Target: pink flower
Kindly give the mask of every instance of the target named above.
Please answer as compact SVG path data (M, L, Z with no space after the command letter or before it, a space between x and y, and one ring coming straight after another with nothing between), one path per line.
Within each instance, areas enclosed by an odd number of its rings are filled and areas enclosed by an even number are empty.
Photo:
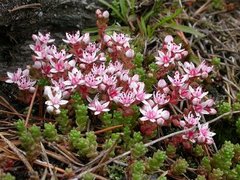
M50 63L52 67L50 71L52 73L64 72L67 68L67 62L63 60L60 60L55 62L52 60L50 60Z
M5 81L8 83L13 83L17 84L19 89L22 90L30 90L28 91L32 92L36 89L33 86L35 85L36 81L32 81L29 76L29 70L27 69L26 68L23 72L21 68L18 68L17 72L13 73L7 72L8 78L10 78Z
M176 71L174 77L175 78L173 78L168 75L168 78L170 82L171 82L173 86L183 86L183 85L188 79L188 75L182 75L178 72L180 71Z
M188 140L193 143L197 142L196 141L196 134L195 130L191 130L187 132L183 135L182 134L182 138Z
M115 42L120 44L124 46L124 47L129 46L128 40L129 42L130 38L126 36L122 33L119 34L115 32L114 31L112 37L111 35L112 38Z
M98 60L98 56L96 56L97 51L96 53L96 51L91 53L90 53L86 51L83 52L83 57L78 59L80 60L80 61L87 64L90 64Z
M71 57L73 55L71 54L66 54L66 52L63 48L59 53L57 50L56 46L52 45L54 46L51 46L51 53L54 59L55 57L56 60L63 61Z
M100 83L101 83L103 78L100 76L96 76L91 73L87 73L89 74L85 75L84 79L85 83L85 85L91 88L92 88L96 89Z
M165 94L166 93L161 93L158 91L156 92L154 92L153 95L153 99L155 103L161 106L169 102L170 101L170 97Z
M183 127L187 126L186 125L187 122L187 125L194 126L198 124L201 118L200 116L194 116L191 111L190 113L189 111L188 116L185 116L184 114L184 120L186 121L180 121L180 125Z
M18 88L21 90L30 90L32 93L35 89L33 86L35 85L36 81L32 81L28 76L24 76L20 78L17 82Z
M198 101L193 102L196 104L193 104L193 109L194 109L196 113L203 114L216 114L216 110L213 108L212 107L214 103L215 102L211 99L206 100L208 101L202 102L198 99Z
M207 78L209 73L212 71L213 67L214 66L208 67L210 66L207 66L205 61L203 61L199 66L201 70L201 74L203 78Z
M180 87L179 88L179 96L183 99L190 99L192 96L190 92L187 84L184 85Z
M93 111L94 111L94 115L97 115L103 112L111 111L109 110L111 109L107 108L110 102L100 101L98 99L98 95L96 95L93 100L88 97L87 98L90 103L89 102L88 108Z
M197 69L194 64L191 62L192 63L186 62L184 62L183 68L186 73L187 73L189 77L196 77L201 75L200 71L200 67L198 65Z
M78 85L83 85L84 83L83 76L80 70L78 70L75 66L72 70L72 72L68 72L68 77L70 82L68 83L71 84L74 88Z
M174 63L174 59L170 56L172 56L171 51L167 51L165 54L163 51L158 51L158 56L155 57L156 61L157 60L156 64L159 64L157 65L167 67L171 64Z
M57 114L61 112L60 111L59 109L61 105L64 105L68 103L68 101L67 100L63 100L62 93L60 89L59 88L45 87L45 93L44 91L45 95L49 98L48 99L45 103L48 107L47 106L47 111L50 112L50 113L55 111Z
M6 83L17 83L21 78L22 77L30 76L29 75L29 70L27 69L26 68L23 72L21 68L18 68L17 72L13 73L7 72L7 75L9 79L6 80Z
M146 121L148 120L152 122L157 122L157 123L162 125L163 124L165 120L169 119L170 115L168 111L161 109L158 108L158 105L152 106L152 105L148 103L150 102L145 102L143 107L139 109L142 114L144 116L139 119L142 121Z
M42 33L38 32L38 35L33 34L32 37L33 40L35 41L39 41L45 44L54 42L54 39L50 39L50 33L48 33L44 35Z
M89 43L86 48L85 51L89 53L98 52L99 50L99 49L96 44L97 43Z
M73 45L81 41L80 33L78 30L76 33L71 35L72 34L66 33L66 38L68 39L63 39L64 42L69 44L73 44Z
M200 86L195 89L193 89L190 85L189 87L189 91L191 94L192 99L193 97L193 104L195 100L195 98L200 99L202 99L204 97L209 93L207 92L202 92L202 87L200 87Z
M70 81L65 81L63 77L62 77L57 80L55 80L51 79L52 84L57 88L59 88L63 93L64 95L65 93L64 92L68 89L72 87L69 86L71 85Z
M150 98L152 95L153 94L147 94L144 89L145 89L145 84L142 82L138 82L137 85L137 87L133 89L133 93L134 92L136 96L136 100L140 101L141 102L145 101L145 100Z
M123 70L123 64L118 61L114 62L115 63L110 62L107 68L107 71L106 72L113 74L115 73L116 74L119 76L123 73L120 72Z
M123 92L119 93L118 98L117 96L117 101L121 103L122 104L124 105L122 106L128 107L133 103L134 103L136 99L135 94L134 92L130 91L125 91L127 92Z
M110 100L114 100L116 103L118 100L118 96L123 87L117 87L116 89L116 85L112 86L111 87L107 89L107 94L108 92L109 98Z
M214 133L209 130L208 123L206 123L202 125L198 124L198 129L199 131L197 135L197 139L199 143L201 143L212 144L214 141L212 137L216 134Z
M102 80L104 84L108 85L109 86L115 85L117 83L117 79L116 75L110 75L104 74L103 76L103 80Z
M53 58L50 46L43 46L45 47L41 47L43 48L39 50L41 51L33 51L35 52L37 56L33 56L37 59L40 60L51 60Z
M92 68L91 71L94 75L99 75L101 76L107 73L105 72L107 71L104 63L103 63L98 66L94 63Z
M71 35L72 34L66 33L66 38L68 39L63 39L64 42L70 44L74 45L75 44L79 43L80 42L84 42L82 43L88 44L90 42L90 38L89 33L87 33L80 37L80 33L78 30L76 33Z

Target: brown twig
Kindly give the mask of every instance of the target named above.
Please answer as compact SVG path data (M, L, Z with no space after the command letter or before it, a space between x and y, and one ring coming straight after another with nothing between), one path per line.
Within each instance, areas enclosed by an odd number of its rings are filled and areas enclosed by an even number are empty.
M104 129L98 130L93 133L98 134L99 134L113 130L119 128L123 127L122 123L121 125L118 125L110 127Z
M38 8L42 6L40 3L31 3L33 4L28 4L15 7L12 9L7 11L11 13L13 12L16 11L23 9L33 9Z
M25 123L26 128L28 124L28 123L32 110L32 109L36 95L38 90L38 86L36 86L36 88L31 100L31 101L28 112Z
M21 116L17 115L18 114L19 114L15 108L8 103L8 102L4 97L0 96L0 98L5 104L7 108L8 106L8 109L14 112L14 114L15 112L17 116L21 119L24 120Z
M16 154L19 158L25 165L30 173L34 173L34 171L32 167L28 161L24 156L25 155L21 154L17 147L10 141L1 134L3 133L0 133L0 137L4 140L4 142L8 144L8 145Z
M19 117L19 116L22 117L26 118L27 116L27 115L16 112L15 114L15 112L11 112L2 110L0 110L0 113L8 114L13 115L15 115ZM30 116L31 119L33 119L41 121L55 121L53 119L45 118L38 117L34 116Z

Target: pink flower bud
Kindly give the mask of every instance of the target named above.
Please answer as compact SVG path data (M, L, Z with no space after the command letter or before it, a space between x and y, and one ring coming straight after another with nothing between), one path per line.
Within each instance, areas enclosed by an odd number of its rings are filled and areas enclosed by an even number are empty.
M103 13L102 12L100 9L99 9L97 9L95 13L96 13L97 17L98 16Z
M90 40L90 38L89 33L87 33L83 35L83 39L82 40L85 44L89 44Z
M170 114L167 110L163 110L162 115L162 116L165 120L169 119L170 115Z
M163 88L167 86L167 84L165 80L163 79L161 79L159 80L157 85L159 86L157 87Z
M79 65L80 68L85 69L86 67L86 65L82 63L82 64Z
M108 19L109 17L109 12L108 11L104 11L103 14L102 14L105 19Z
M29 90L30 93L34 93L35 89L35 87L30 87Z
M60 114L61 111L58 109L56 109L55 112L56 114Z
M208 77L208 73L207 72L203 72L201 76L203 77L201 78L205 78L204 79Z
M173 37L171 35L167 35L164 40L165 43L172 43L173 41Z
M112 48L108 48L108 52L111 53L113 52L113 49Z
M158 120L157 118L157 124L159 125L163 125L164 123L164 119L163 118L159 118Z
M33 67L37 69L40 69L42 65L40 61L35 61Z
M53 106L47 106L47 109L46 109L48 113L52 113L54 109Z
M104 37L104 42L108 42L111 38L110 36L105 34Z
M127 50L126 54L125 52L126 57L131 58L133 58L135 54L133 50L132 49L128 49L130 50Z

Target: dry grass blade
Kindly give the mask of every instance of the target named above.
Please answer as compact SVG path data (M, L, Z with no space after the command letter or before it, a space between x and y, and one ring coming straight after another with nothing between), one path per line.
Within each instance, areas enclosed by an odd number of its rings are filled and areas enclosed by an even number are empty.
M31 100L31 101L27 115L25 123L25 126L29 125L28 124L29 119L32 111L32 109L36 95L38 90L38 86L36 86L36 88Z
M41 147L42 151L42 154L45 161L47 162L48 166L49 166L49 162L46 151L42 143L40 142ZM54 174L51 168L50 167L48 167L51 175L53 178Z
M34 171L31 165L28 161L23 154L21 154L17 147L10 141L1 134L3 133L0 133L0 137L5 141L3 142L6 142L10 148L14 151L19 158L25 165L30 173L34 173Z
M17 115L19 114L15 108L8 103L8 102L4 97L0 96L0 100L2 100L4 102L5 106L6 107L10 110L14 112L14 114L15 112L17 116L22 120L24 120L21 116ZM2 103L1 102L1 104L2 104Z

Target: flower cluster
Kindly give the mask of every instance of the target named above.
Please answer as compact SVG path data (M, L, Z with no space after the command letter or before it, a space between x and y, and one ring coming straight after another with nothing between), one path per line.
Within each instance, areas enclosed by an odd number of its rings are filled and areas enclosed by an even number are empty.
M63 41L67 47L60 49L52 43L54 42L49 33L45 34L32 35L35 44L29 46L35 52L32 57L34 62L32 68L37 78L47 80L50 85L45 87L44 91L44 95L47 99L46 103L48 113L60 114L60 108L64 106L69 102L71 95L75 92L79 92L84 100L88 101L88 109L92 111L94 115L101 115L102 113L110 111L112 107L118 107L118 110L129 113L132 105L141 105L140 111L142 115L140 119L142 125L147 127L149 122L156 125L166 126L172 123L182 128L198 127L198 129L183 135L182 138L195 142L211 144L213 141L212 137L215 133L211 133L206 125L201 125L200 119L203 114L215 114L216 110L212 107L215 101L206 98L207 92L203 92L203 88L194 82L197 79L201 80L207 78L212 69L204 61L197 67L192 63L186 62L182 63L182 59L186 57L188 53L181 45L174 43L172 36L167 36L164 41L162 49L158 51L158 56L155 57L159 70L155 74L158 80L155 91L151 93L145 92L145 83L140 81L139 75L132 73L131 69L134 68L133 60L135 56L135 52L130 45L131 38L123 33L114 32L108 35L105 30L109 15L107 11L96 10L97 24L99 31L99 40L91 42L90 33L82 34L78 31L74 33L66 33L66 37ZM8 73L9 79L5 82L12 83L16 83L21 90L28 90L33 91L36 81L30 80L28 69L23 71L19 68L16 73ZM181 108L177 107L181 104Z
M156 89L153 93L152 98L148 100L140 111L143 116L140 120L145 121L156 122L160 125L167 125L171 123L177 126L185 129L193 127L197 127L199 129L188 132L182 136L183 140L186 139L195 142L211 144L213 141L212 137L216 134L209 131L208 124L201 125L201 116L205 114L214 114L217 112L213 107L214 103L214 99L208 99L206 96L209 92L204 92L202 87L196 83L196 80L201 81L208 77L208 74L212 71L212 67L207 66L205 60L197 67L192 63L186 62L182 63L181 61L188 53L181 46L174 43L172 36L166 36L162 49L158 51L158 56L155 57L157 65L159 65L160 70L165 69L158 74L159 80L157 84ZM170 116L169 109L174 111L174 115ZM182 108L178 108L180 105L185 108L183 113Z
M14 73L7 72L8 79L5 81L8 83L12 83L17 84L17 85L20 90L29 90L30 92L34 92L35 89L34 86L36 82L36 81L30 79L29 73L29 69L22 70L21 68L17 68L19 69Z

